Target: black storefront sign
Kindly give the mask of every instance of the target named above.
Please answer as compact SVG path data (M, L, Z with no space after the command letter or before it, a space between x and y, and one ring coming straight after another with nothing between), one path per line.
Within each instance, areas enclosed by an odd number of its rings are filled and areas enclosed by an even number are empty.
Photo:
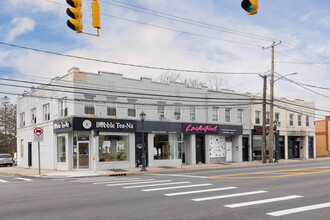
M130 120L118 120L114 119L92 118L86 118L75 117L71 118L59 120L54 121L54 132L56 133L72 131L88 131L95 130L111 132L135 132L136 130L136 121Z
M209 134L228 135L242 135L242 126L230 125L209 124L208 124L188 123L184 123L182 126L182 133L189 134L189 133L194 134Z
M263 127L261 126L254 126L254 129L252 131L252 135L262 135L263 133ZM266 126L266 135L270 134L269 133L269 126Z

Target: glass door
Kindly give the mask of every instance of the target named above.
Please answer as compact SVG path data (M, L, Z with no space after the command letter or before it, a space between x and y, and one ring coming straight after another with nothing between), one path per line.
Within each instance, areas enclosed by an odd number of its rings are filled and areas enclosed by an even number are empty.
M89 153L89 142L78 142L77 146L74 146L73 151L73 169L89 169L89 160L90 162Z

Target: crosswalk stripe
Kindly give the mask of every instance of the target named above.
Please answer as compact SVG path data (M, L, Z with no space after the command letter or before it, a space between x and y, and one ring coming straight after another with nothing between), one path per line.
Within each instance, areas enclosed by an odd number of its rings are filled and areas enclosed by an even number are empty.
M107 184L107 186L116 186L131 185L138 184L153 183L166 182L173 181L171 180L159 180L155 181L150 181L136 182L138 181L134 182L123 183L113 184Z
M189 182L185 181L187 182L180 182L164 183L154 184L142 185L134 186L122 187L125 188L135 188L150 187L155 186L170 185L182 184L191 183Z
M196 176L192 175L178 174L149 174L151 173L145 175L150 175L165 176L170 176L179 177L183 177L198 178L204 178L207 176Z
M280 211L273 212L267 213L266 214L268 215L275 216L275 217L287 215L301 212L314 210L324 208L330 207L330 202L326 203L325 203L313 205L300 207L296 208L288 209Z
M217 188L202 190L191 191L181 192L175 193L163 194L166 196L175 196L180 195L193 194L197 193L210 192L219 191L226 190L235 189L238 187L224 187L222 188Z
M171 189L186 188L193 187L206 186L213 185L208 183L207 184L203 184L189 185L179 186L173 187L157 188L149 189L141 190L146 192L150 191L154 191L167 190Z
M108 177L106 178L97 178L97 180L101 181L119 181L124 180L137 179L141 179L139 178L135 178L119 177ZM86 179L82 178L84 179L77 179L69 181L71 182L79 182L84 183L95 182L96 180L95 180L96 178L89 179L91 178Z
M0 182L5 183L9 181L4 180L0 180Z
M30 179L18 177L19 178L16 178L14 179L27 181L32 181L34 180Z
M225 205L225 207L234 208L242 207L247 206L261 204L274 202L287 200L299 198L303 197L304 196L296 195L290 195L292 196L287 196L274 198L261 200L252 201L248 202L232 204L228 205Z
M121 180L111 181L95 182L91 184L97 184L95 185L102 184L117 183L133 182L146 181L151 181L156 179L142 179L144 180L138 179L132 179L128 180Z
M226 198L242 196L249 195L264 193L268 192L267 191L259 190L260 191L256 191L241 193L233 194L217 196L208 197L192 199L192 201L197 201L197 202L201 201L212 200Z

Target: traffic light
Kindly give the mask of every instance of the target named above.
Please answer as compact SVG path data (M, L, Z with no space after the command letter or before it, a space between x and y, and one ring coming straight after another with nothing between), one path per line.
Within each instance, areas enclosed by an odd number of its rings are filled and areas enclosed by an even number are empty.
M94 28L98 28L98 29L102 28L100 26L100 9L99 4L97 0L93 0L92 5L92 24Z
M67 22L67 26L78 33L81 33L83 28L82 19L82 17L83 15L81 10L82 6L82 0L66 0L66 1L69 5L73 7L74 8L67 8L66 13L75 20L68 20Z
M241 6L246 12L247 10L247 15L253 15L257 13L258 9L258 0L243 0L241 4Z

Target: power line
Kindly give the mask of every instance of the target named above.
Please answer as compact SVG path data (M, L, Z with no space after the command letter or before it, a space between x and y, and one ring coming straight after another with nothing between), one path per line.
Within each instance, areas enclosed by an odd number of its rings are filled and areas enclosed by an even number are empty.
M3 42L0 41L0 44L21 49L29 50L43 53L61 56L66 57L79 59L91 61L99 62L118 65L134 67L141 68L153 69L171 71L179 72L200 73L218 74L231 75L251 75L260 74L258 73L242 73L214 71L195 70L181 69L170 68L162 67L151 66L134 64L119 62L114 61L104 60L93 58L84 57L75 55L71 55L45 50L29 47Z
M266 41L271 42L275 40L276 42L276 39L271 38L249 33L239 31L232 29L227 28L214 25L203 22L198 21L191 19L182 17L167 13L165 13L151 9L146 8L127 3L126 3L119 1L113 0L111 1L116 2L120 4L127 5L127 6L124 6L112 3L106 1L100 0L100 2L101 2L123 8L135 11L142 13L151 15L167 19L172 20L183 23L201 27L205 28L219 31L237 35L252 38ZM138 9L143 9L141 10Z

